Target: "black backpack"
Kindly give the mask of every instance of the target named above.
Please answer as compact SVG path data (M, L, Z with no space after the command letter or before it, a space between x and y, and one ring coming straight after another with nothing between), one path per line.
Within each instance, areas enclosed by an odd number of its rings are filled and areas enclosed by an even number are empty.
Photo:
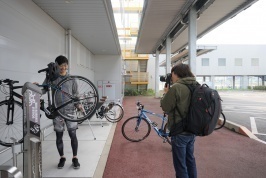
M192 133L198 136L206 136L212 133L215 128L219 118L222 111L221 99L217 91L213 89L209 88L207 84L203 84L203 85L198 84L196 85L186 85L189 89L191 93L191 100L189 108L189 111L186 117L181 119L183 120L182 121L178 123L173 125L170 131L170 136L173 136L178 134L184 131ZM180 113L178 107L177 109L178 111L180 116L182 117Z

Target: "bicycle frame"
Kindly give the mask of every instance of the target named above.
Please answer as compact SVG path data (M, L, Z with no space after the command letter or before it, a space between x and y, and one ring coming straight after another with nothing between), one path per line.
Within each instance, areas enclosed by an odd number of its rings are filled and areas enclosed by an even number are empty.
M72 95L62 90L61 88L57 87L57 85L55 85L49 82L48 84L37 85L40 87L42 87L46 90L48 98L48 107L51 107L52 106L51 99L51 92L50 94L51 88L55 90L59 90L61 92L65 95L66 95L70 98L73 99L69 101L56 108L52 108L55 109L51 112L54 112L62 108L75 100L75 97ZM44 109L42 110L48 114L51 114L50 111L49 112L46 108L42 108Z
M15 105L14 100L15 102L14 96L22 100L23 96L14 91L16 89L22 88L24 86L13 86L14 83L19 83L16 81L15 80L13 84L12 82L14 81L7 79L3 81L5 84L6 82L9 87L9 96L6 96L6 100L8 100L7 115L7 119L6 124L8 125L13 124L14 114L14 103ZM10 115L11 113L11 117L10 119Z
M167 120L166 114L164 112L164 115L157 114L150 111L146 110L142 108L141 107L139 114L139 120L137 124L137 128L138 127L142 119L144 119L148 121L148 122L156 132L159 136L164 137L168 136L168 133L164 133L163 129L164 125L164 124ZM161 128L159 129L158 130L157 124L157 122L155 126L155 122L151 121L147 115L148 114L158 117L162 120Z
M58 86L53 84L50 82L46 83L48 84L37 85L40 87L42 87L47 91L48 101L48 107L51 107L52 106L51 99L51 89L59 91L70 98L71 100L68 101L56 108L53 108L52 112L57 112L55 111L59 110L69 104L73 102L78 101L77 97L73 96L73 95L68 93L64 91L59 87ZM51 114L50 110L49 112L44 106L42 109L42 110L49 115ZM92 98L94 97L88 97L84 99ZM81 100L85 100L83 99L78 99Z

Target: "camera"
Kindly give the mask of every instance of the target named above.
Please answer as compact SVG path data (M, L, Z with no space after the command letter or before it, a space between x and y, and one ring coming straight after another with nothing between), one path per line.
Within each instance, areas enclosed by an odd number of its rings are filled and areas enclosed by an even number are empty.
M164 76L160 76L160 81L162 82L166 82L165 85L166 88L168 84L169 88L170 87L171 83L171 75L172 77L171 73L168 73Z

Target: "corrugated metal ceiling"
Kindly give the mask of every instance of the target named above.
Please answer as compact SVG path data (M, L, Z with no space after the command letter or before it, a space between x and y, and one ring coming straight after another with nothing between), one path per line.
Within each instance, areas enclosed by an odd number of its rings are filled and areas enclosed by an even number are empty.
M203 36L212 30L237 14L251 5L257 1L257 0L190 0L179 0L181 1L171 0L164 1L156 0L145 0L141 22L136 47L136 53L145 54L154 54L157 48L162 44L165 46L164 42L166 38L180 21L186 17L186 14L191 6L191 5L204 3L198 12L199 18L197 22L197 34L198 38ZM188 42L188 29L185 24L181 29L172 39L173 41L171 47L172 54L177 52L187 46ZM164 48L162 48L161 53L165 53Z
M110 54L112 55L121 54L120 46L119 42L112 8L110 0L33 0L34 4L35 3L49 15L59 24L65 29L70 29L73 37L79 41L94 54Z

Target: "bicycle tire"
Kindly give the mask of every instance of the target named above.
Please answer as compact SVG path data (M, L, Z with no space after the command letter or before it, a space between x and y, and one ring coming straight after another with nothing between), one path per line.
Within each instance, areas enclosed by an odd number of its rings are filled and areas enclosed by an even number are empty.
M13 143L13 141L9 138L11 137L15 138L20 144L21 142L22 144L25 133L23 133L23 112L22 103L21 103L17 101L13 101L14 103L14 114L13 123L7 125L7 118L8 102L11 102L7 100L3 100L5 101L0 102L0 145L6 146L7 147L11 147ZM12 135L8 135L11 133L12 133Z
M168 124L166 123L164 127L164 132L169 134L170 131L168 129ZM167 142L171 145L171 138L167 136L165 137Z
M57 114L66 120L73 122L78 122L83 121L87 119L89 119L94 115L96 111L96 107L99 100L98 96L98 92L94 84L89 80L81 76L70 76L60 81L57 86L58 88L53 94L54 107L55 107ZM65 87L63 86L68 86L71 85L72 87L72 92L69 87ZM70 97L74 95L74 99ZM78 109L78 107L80 107L83 109ZM74 94L72 93L75 92ZM67 105L65 104L68 103Z
M147 138L149 135L151 131L151 127L147 120L143 119L142 120L139 116L135 116L128 119L123 123L122 128L122 134L128 141L135 142L139 142ZM136 134L138 133L142 133L140 132L140 127L142 128L141 132L142 131L144 130L142 129L148 128L146 133L145 129L143 135L138 134L139 135L141 135L134 138L133 139L133 135L130 134L138 135ZM137 129L137 125L138 123L143 125L139 125Z
M222 118L222 123L219 123L218 125L218 122L214 130L218 130L222 128L225 124L226 123L226 119L225 115L221 112ZM219 121L219 120L218 119L218 121Z
M124 114L124 109L118 104L114 104L111 109L110 109L105 113L105 117L109 122L114 123L118 122L123 118Z

